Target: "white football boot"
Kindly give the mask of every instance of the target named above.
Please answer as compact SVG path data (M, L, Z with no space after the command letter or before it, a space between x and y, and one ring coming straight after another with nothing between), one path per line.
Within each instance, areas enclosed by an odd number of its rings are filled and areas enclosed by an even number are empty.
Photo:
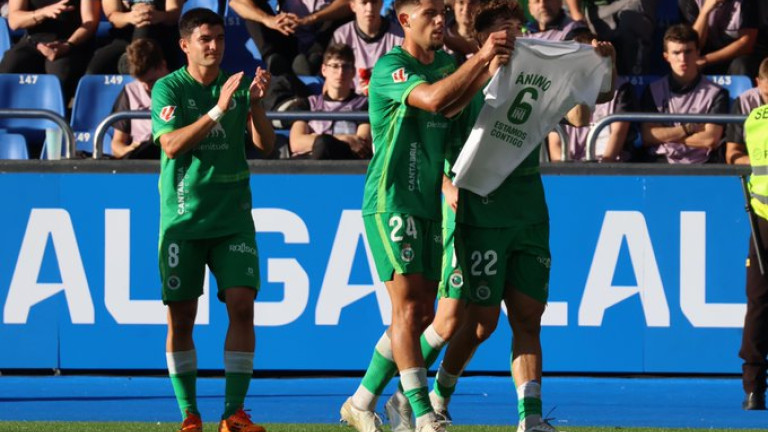
M435 413L440 421L443 421L446 425L450 425L452 422L452 418L448 411L448 405L450 401L450 397L446 398L442 398L433 391L429 393L430 401Z
M359 432L382 432L382 422L378 415L374 411L360 410L352 405L351 397L349 397L342 406L340 411L341 417L341 421L354 428Z
M385 404L385 411L391 427L392 432L414 432L415 426L412 418L413 414L413 411L407 399L402 393L399 392L392 395Z
M518 427L517 432L566 432L564 431L560 431L554 427L546 420L542 420L539 424L523 429L521 424Z

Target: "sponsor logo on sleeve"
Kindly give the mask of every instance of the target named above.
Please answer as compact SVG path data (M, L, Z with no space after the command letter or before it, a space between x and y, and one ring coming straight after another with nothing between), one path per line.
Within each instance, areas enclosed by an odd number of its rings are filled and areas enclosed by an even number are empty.
M175 116L176 106L166 106L161 109L159 117L164 121L167 122L174 118Z
M400 68L395 71L392 74L393 82L398 83L406 82L408 78L408 74L405 72L404 68Z

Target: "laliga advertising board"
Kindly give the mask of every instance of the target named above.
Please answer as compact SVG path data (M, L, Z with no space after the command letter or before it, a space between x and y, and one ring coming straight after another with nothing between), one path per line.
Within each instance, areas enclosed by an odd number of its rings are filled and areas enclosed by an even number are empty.
M739 373L741 364L737 356L745 311L744 269L749 233L738 177L712 176L551 176L544 176L551 217L552 276L543 332L545 372ZM164 369L165 311L160 299L157 258L158 210L157 174L16 174L0 174L0 239L0 368ZM391 307L383 284L377 281L360 214L364 175L260 174L251 179L263 285L256 306L256 369L363 370L366 366L375 342L390 320ZM200 302L195 333L200 369L220 369L226 320L225 307L215 299L215 281L211 277ZM477 371L507 371L511 337L508 324L501 322L495 335L479 350L469 369Z

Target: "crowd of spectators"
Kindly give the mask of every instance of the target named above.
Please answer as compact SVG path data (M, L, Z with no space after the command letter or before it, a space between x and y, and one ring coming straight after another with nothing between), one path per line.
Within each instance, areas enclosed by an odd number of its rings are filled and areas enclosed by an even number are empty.
M768 66L760 63L768 54L768 3L755 0L678 0L677 22L657 20L659 0L529 0L520 2L520 15L527 18L522 30L525 37L588 43L594 38L611 41L617 49L617 68L621 76L612 101L597 106L592 114L591 125L609 114L633 112L718 114L732 112L745 114L752 106L767 100ZM269 111L365 111L370 73L377 59L402 41L403 34L390 3L377 0L231 0L219 8L238 16L261 55L261 62L274 78L264 104ZM134 78L116 100L114 110L147 109L153 82L181 65L177 24L184 0L9 0L0 6L17 38L0 62L0 73L55 74L61 81L65 100L70 101L82 74L131 74ZM615 122L598 134L595 156L599 162L658 161L673 163L740 162L744 147L740 128L716 123L645 123ZM371 157L370 131L366 124L348 122L295 121L274 124L285 131L283 157L322 159L363 159ZM461 63L479 48L471 31L472 11L481 0L447 0L445 49ZM116 123L111 156L117 158L157 158L142 120ZM547 144L551 161L588 159L585 141L592 125L579 128L563 124L564 135L551 133ZM745 75L758 86L739 97L706 78L711 75ZM323 77L322 92L314 95L302 80L303 75ZM643 90L633 84L635 76L643 76L649 83ZM96 32L101 21L109 23L110 30Z

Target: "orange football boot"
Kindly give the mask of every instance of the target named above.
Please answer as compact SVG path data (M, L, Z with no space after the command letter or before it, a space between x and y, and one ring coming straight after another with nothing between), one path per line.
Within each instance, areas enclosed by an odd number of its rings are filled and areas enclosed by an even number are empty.
M226 419L222 420L221 421L218 428L218 432L266 432L265 428L252 422L249 415L241 408L236 411L236 412Z
M186 417L183 422L178 432L203 432L203 424L200 416L190 412L191 411L186 411Z

